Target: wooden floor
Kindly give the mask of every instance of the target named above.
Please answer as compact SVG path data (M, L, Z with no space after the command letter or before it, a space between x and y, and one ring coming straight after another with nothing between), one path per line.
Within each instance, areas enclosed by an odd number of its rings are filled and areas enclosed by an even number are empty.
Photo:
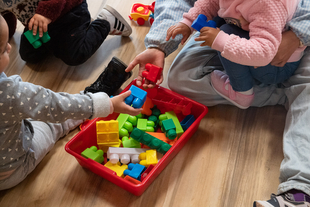
M137 197L79 165L75 158L65 151L64 146L78 131L77 129L58 142L52 150L32 173L19 185L9 190L0 191L0 207L36 206L40 207L61 206L67 207L126 206L139 206L178 207L182 206L233 207L252 206L253 201L259 199L268 199L271 193L276 193L278 184L279 167L283 158L282 149L282 136L286 111L282 106L274 106L241 110L234 106L223 106L210 107L207 115L203 118L197 131L173 160L161 173L141 196ZM6 72L9 75L19 74L24 80L37 84L56 91L63 91L71 93L77 93L93 82L104 69L113 56L116 56L128 64L134 57L145 49L143 41L146 34L149 30L149 26L137 26L132 22L133 32L130 38L124 38L117 36L108 37L94 56L84 64L77 67L69 67L56 58L51 58L42 64L34 65L26 64L19 57L18 50L20 37L23 27L19 24L17 33L10 42L12 44L11 63ZM116 8L127 18L132 4L137 2L133 0L107 0L107 3ZM94 18L105 2L99 0L88 0L89 8ZM177 51L166 59L165 72L168 68L177 53ZM142 0L139 2L150 4L152 0ZM138 73L136 68L133 77ZM124 86L133 80L129 79Z

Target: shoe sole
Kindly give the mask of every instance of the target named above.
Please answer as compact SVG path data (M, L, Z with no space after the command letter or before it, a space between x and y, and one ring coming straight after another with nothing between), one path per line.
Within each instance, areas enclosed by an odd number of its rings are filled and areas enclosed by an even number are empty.
M122 36L130 36L131 32L132 34L132 29L131 27L123 17L112 7L108 5L107 5L103 8L107 10L112 14L120 21L128 28L128 33L124 34L123 32Z
M227 100L232 103L236 106L241 109L246 109L250 107L246 107L242 106L234 101L230 99L224 95L222 94L214 88L212 83L211 81L211 85L214 90L221 96Z
M269 203L265 201L255 201L253 205L253 207L275 207Z

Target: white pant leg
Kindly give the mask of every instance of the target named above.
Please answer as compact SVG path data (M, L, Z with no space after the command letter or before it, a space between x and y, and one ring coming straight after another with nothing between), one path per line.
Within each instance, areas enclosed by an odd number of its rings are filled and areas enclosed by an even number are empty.
M281 164L280 171L280 184L278 190L279 194L287 191L293 189L301 190L309 195L310 195L310 51L307 50L294 76L291 77L287 82L287 84L292 85L286 89L285 93L288 99L289 108L286 119L283 140L283 147L284 159Z

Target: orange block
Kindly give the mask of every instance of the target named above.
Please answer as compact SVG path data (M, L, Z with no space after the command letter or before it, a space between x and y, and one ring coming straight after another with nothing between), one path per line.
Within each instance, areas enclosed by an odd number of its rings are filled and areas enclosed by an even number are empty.
M155 107L154 106L153 102L152 101L149 97L146 97L146 100L142 107L142 111L141 113L146 115L149 116L153 113L152 112L151 108Z
M127 177L126 175L124 179L134 184L141 184L141 181L135 179L127 175Z
M172 147L177 141L177 139L171 140L168 138L167 138L165 134L161 132L145 132L167 143L171 145Z

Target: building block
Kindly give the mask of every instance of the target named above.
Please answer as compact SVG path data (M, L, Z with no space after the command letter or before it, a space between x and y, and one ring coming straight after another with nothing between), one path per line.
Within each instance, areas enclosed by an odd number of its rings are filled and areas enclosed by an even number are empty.
M141 108L146 100L147 92L141 89L134 85L133 85L128 89L132 92L131 93L126 99L125 97L125 103L132 106L134 108Z
M176 128L174 123L172 119L167 119L162 121L162 126L161 128L164 133L165 133L166 137L172 140L176 138L177 138Z
M216 22L212 21L214 20L207 21L207 17L205 15L201 14L199 14L196 20L194 20L191 26L193 28L198 31L199 31L204 27L209 27L216 28Z
M133 127L137 125L137 118L136 116L132 116L127 114L122 114L122 113L118 116L117 120L119 123L119 136L122 137L126 136L129 137L129 133L133 130Z
M95 146L91 146L91 147L84 150L81 154L83 157L91 159L99 163L102 163L104 160L103 154L104 154L102 150L97 150L97 147Z
M144 180L154 167L155 166L151 165L148 167L147 168L141 175L141 182Z
M145 145L146 145L152 149L156 149L159 152L163 154L165 154L171 147L172 146L168 144L145 132L135 127L131 133L131 137L136 140L140 142Z
M112 164L115 164L120 161L122 164L135 163L139 163L140 161L139 155L144 152L146 151L146 149L138 148L121 148L109 147L108 151L107 152L107 157Z
M27 39L32 46L36 49L40 47L41 45L42 47L42 43L46 43L47 42L51 39L49 35L48 36L48 32L44 32L42 37L39 37L39 33L38 31L36 35L33 35L33 31L31 30L29 30L24 33L24 34Z
M144 166L147 167L151 165L156 165L158 163L157 154L156 150L147 150L147 151L140 154L139 156L140 162L139 164Z
M122 177L124 176L124 172L127 168L128 170L128 165L121 165L120 162L119 162L115 164L113 164L109 161L105 164L104 165L104 166L115 172L116 172L117 176Z
M141 113L146 115L149 116L152 114L152 110L151 110L154 106L153 102L152 102L151 98L147 97L146 96L146 100L142 107L142 111Z
M119 143L119 126L118 121L114 120L107 121L101 120L96 122L97 139L97 143L104 144L108 144L115 145Z
M140 118L139 120L138 118L137 127L138 128L143 131L145 131L154 132L154 128L155 124L153 121L149 121L146 119L144 119Z
M146 70L142 72L142 76L148 80L154 83L156 83L160 78L162 74L163 68L157 66L149 63L148 62L145 66L145 68Z
M135 179L127 175L127 176L124 177L124 179L132 183L138 185L136 184L141 184L141 181Z
M127 168L124 172L124 176L128 176L127 175L131 177L140 181L141 177L141 175L146 169L146 167L137 163L136 164L130 163L128 165L128 170Z
M165 114L161 114L159 117L159 124L161 127L161 122L166 119L172 119L174 123L176 128L176 132L178 136L178 139L184 132L184 131L174 111L167 111L169 112L165 112Z
M187 115L191 114L191 109L193 105L190 101L185 100L184 98L174 97L162 95L160 96L158 96L152 99L153 103L162 109L162 113L166 113L164 112L173 110L176 114L177 113L183 112L181 113L186 116Z
M187 115L180 123L184 131L185 131L194 123L195 119L196 118L192 115Z
M141 146L140 142L137 141L133 139L129 139L129 137L125 136L122 138L122 143L123 147L128 148L141 148Z
M177 139L170 140L170 139L166 137L166 135L162 132L146 132L149 134L157 138L158 139L159 139L167 143L172 146L177 142Z

